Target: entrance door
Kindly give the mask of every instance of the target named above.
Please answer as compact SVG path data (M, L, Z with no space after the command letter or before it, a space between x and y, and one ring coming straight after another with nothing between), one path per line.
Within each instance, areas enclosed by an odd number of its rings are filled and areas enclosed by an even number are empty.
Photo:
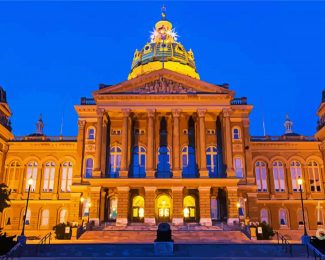
M134 197L132 201L132 221L135 222L143 222L144 218L144 198L141 196L138 195Z
M158 222L169 222L171 218L171 200L170 196L163 194L165 195L160 195L157 199L156 203L157 211L158 217L157 215Z

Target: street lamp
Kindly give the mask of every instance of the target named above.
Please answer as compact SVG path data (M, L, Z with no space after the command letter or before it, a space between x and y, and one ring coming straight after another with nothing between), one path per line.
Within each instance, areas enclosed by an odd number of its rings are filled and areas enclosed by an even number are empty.
M305 219L304 208L303 200L302 189L303 179L302 181L301 177L298 178L298 182L301 198L302 209L303 217L304 232L304 236L308 236L307 232Z
M28 192L26 206L23 219L23 226L21 236L25 236L24 235L26 220L27 213L28 207L28 205L30 193L31 188L33 184L33 179L31 178L29 178L27 182L28 186Z
M79 213L79 217L82 218L83 217L83 213L82 215L83 211L83 207L84 199L83 197L80 198Z

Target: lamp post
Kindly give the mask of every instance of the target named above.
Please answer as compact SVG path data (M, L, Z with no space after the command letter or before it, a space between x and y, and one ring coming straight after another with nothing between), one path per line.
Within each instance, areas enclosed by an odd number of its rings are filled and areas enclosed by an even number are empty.
M79 213L79 217L82 218L83 217L83 213L82 215L83 211L83 207L84 199L83 197L80 197Z
M25 226L26 222L26 218L27 214L28 206L29 199L31 187L33 184L33 179L31 178L29 178L27 182L28 186L28 192L26 206L23 219L23 226L21 236L24 236Z
M298 178L298 182L301 198L302 211L303 217L304 232L304 236L308 236L307 232L305 219L304 208L303 200L302 189L303 179L302 181L301 177Z

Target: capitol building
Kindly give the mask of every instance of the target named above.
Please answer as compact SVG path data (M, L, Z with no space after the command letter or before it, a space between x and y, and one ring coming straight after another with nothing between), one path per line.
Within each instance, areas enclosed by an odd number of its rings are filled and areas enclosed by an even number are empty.
M43 132L44 124L41 116L37 123L35 133L24 136L14 136L9 122L11 116L10 101L6 99L6 92L0 88L0 183L5 183L11 190L11 206L0 213L0 227L9 234L21 234L28 192L30 187L29 205L26 212L25 233L29 236L50 232L57 223L79 223L90 221L98 228L109 225L125 228L136 223L141 226L155 226L161 222L169 222L173 226L195 225L199 227L215 226L221 223L231 226L243 222L265 222L285 234L303 234L303 220L298 179L303 179L302 190L304 202L307 231L313 234L320 227L324 227L325 187L324 183L325 135L325 94L317 112L320 119L314 137L294 133L291 120L287 117L284 123L284 131L282 136L251 136L249 116L253 108L246 97L237 97L228 84L218 85L202 81L196 66L194 52L184 47L177 39L177 35L164 11L148 43L139 50L135 50L129 75L126 81L113 85L101 85L74 107L78 117L78 135L73 137L48 136Z

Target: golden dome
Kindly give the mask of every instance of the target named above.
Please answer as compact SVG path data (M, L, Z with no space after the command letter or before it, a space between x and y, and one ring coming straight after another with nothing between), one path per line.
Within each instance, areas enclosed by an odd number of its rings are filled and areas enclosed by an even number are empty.
M162 15L162 20L157 22L153 31L151 34L151 41L146 44L140 51L136 50L133 58L131 70L129 74L128 79L134 78L144 74L164 68L183 74L187 75L194 78L199 79L199 75L196 71L196 67L193 53L191 49L188 52L181 43L177 42L177 34L172 27L172 23L166 20L164 9Z

